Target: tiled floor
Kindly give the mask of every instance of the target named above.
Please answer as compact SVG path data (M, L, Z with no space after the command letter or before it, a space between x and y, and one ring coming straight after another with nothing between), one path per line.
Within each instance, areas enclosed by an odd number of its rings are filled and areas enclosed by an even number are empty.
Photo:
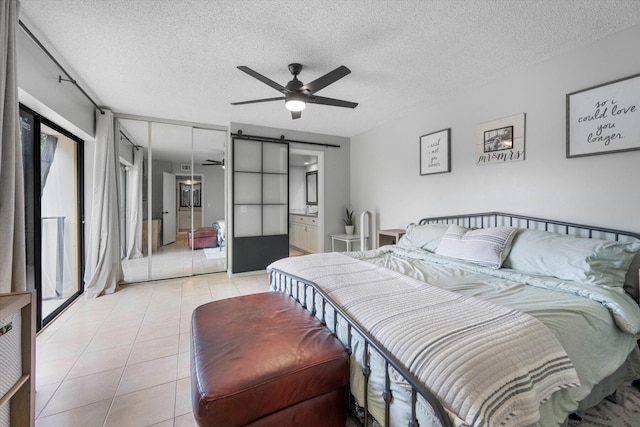
M82 297L49 326L39 334L36 340L36 426L119 426L196 426L191 412L189 343L190 337L190 316L194 308L209 301L268 290L267 274L229 278L225 272L187 278L120 286L119 292L91 300Z

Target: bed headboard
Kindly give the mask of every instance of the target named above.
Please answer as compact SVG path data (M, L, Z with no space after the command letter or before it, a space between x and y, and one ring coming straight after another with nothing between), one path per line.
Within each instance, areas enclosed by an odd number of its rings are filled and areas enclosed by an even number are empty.
M512 226L520 228L535 229L564 234L577 237L594 238L626 242L627 241L640 241L640 234L636 233L599 227L553 220L525 216L521 215L497 212L486 212L488 213L467 214L459 215L424 218L420 220L419 224L454 224L468 228L482 228L502 226Z

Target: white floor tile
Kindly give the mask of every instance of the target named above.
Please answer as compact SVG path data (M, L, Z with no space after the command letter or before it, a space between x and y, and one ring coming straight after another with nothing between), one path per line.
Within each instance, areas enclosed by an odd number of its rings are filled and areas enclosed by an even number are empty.
M155 359L178 354L179 335L176 335L145 341L135 343L133 347L127 363L129 365L135 364Z
M102 427L104 423L106 416L113 399L107 399L102 401L77 408L50 416L37 419L35 423L36 427L67 427L71 426L94 427Z
M78 357L78 356L67 357L62 359L57 359L49 360L45 357L44 359L41 354L37 352L37 356L35 376L37 385L45 385L53 383L60 383L67 375L74 365Z
M185 352L179 353L178 357L177 374L177 379L181 379L186 377L190 378L191 360L191 355L190 350Z
M35 404L35 414L37 418L44 407L49 401L61 383L61 382L44 385L36 385Z
M175 382L172 382L117 397L113 400L113 405L106 419L105 427L136 427L153 425L174 418L175 396L176 386Z
M41 414L44 417L77 408L104 400L113 398L122 374L123 368L119 368L112 370L103 372L96 374L63 381L56 392L44 408Z
M198 425L195 420L192 413L190 411L189 413L179 416L175 418L174 427L198 427Z
M170 382L175 382L177 377L177 366L178 356L175 355L127 366L124 371L115 396L119 396L148 388Z
M225 272L195 277L163 280L139 284L121 285L116 293L90 300L81 297L37 336L36 425L40 427L75 426L139 426L176 427L197 425L191 411L190 344L191 315L194 308L210 301L268 289L266 274L230 279Z
M125 366L131 350L132 344L94 352L86 352L81 355L67 376L67 379L70 379L93 374Z
M175 417L186 414L191 413L192 409L191 388L191 382L190 378L185 378L177 380L176 392L175 409Z

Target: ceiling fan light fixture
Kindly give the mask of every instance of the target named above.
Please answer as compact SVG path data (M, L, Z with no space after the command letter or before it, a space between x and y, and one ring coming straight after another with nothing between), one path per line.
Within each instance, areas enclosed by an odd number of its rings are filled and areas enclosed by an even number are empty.
M306 107L306 103L298 97L294 97L292 96L286 100L285 105L288 110L294 112L299 112L305 109Z
M307 103L348 108L355 108L358 104L356 103L333 98L324 97L313 95L317 92L332 84L352 72L344 65L339 67L306 85L297 78L298 74L302 71L302 65L298 63L293 63L289 65L289 71L293 75L293 79L283 86L255 71L246 66L237 66L238 69L276 90L285 96L230 103L233 105L240 105L284 100L286 109L291 112L292 119L300 119L302 110L306 108Z

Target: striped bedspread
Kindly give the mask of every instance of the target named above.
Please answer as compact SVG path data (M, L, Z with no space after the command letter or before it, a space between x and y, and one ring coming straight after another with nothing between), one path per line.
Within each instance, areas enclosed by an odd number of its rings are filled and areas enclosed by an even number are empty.
M389 350L437 396L455 425L470 426L529 425L539 420L538 409L556 390L578 386L579 380L571 362L553 334L539 321L523 312L450 292L387 269L336 253L326 253L278 260L268 268L281 270L315 283Z

